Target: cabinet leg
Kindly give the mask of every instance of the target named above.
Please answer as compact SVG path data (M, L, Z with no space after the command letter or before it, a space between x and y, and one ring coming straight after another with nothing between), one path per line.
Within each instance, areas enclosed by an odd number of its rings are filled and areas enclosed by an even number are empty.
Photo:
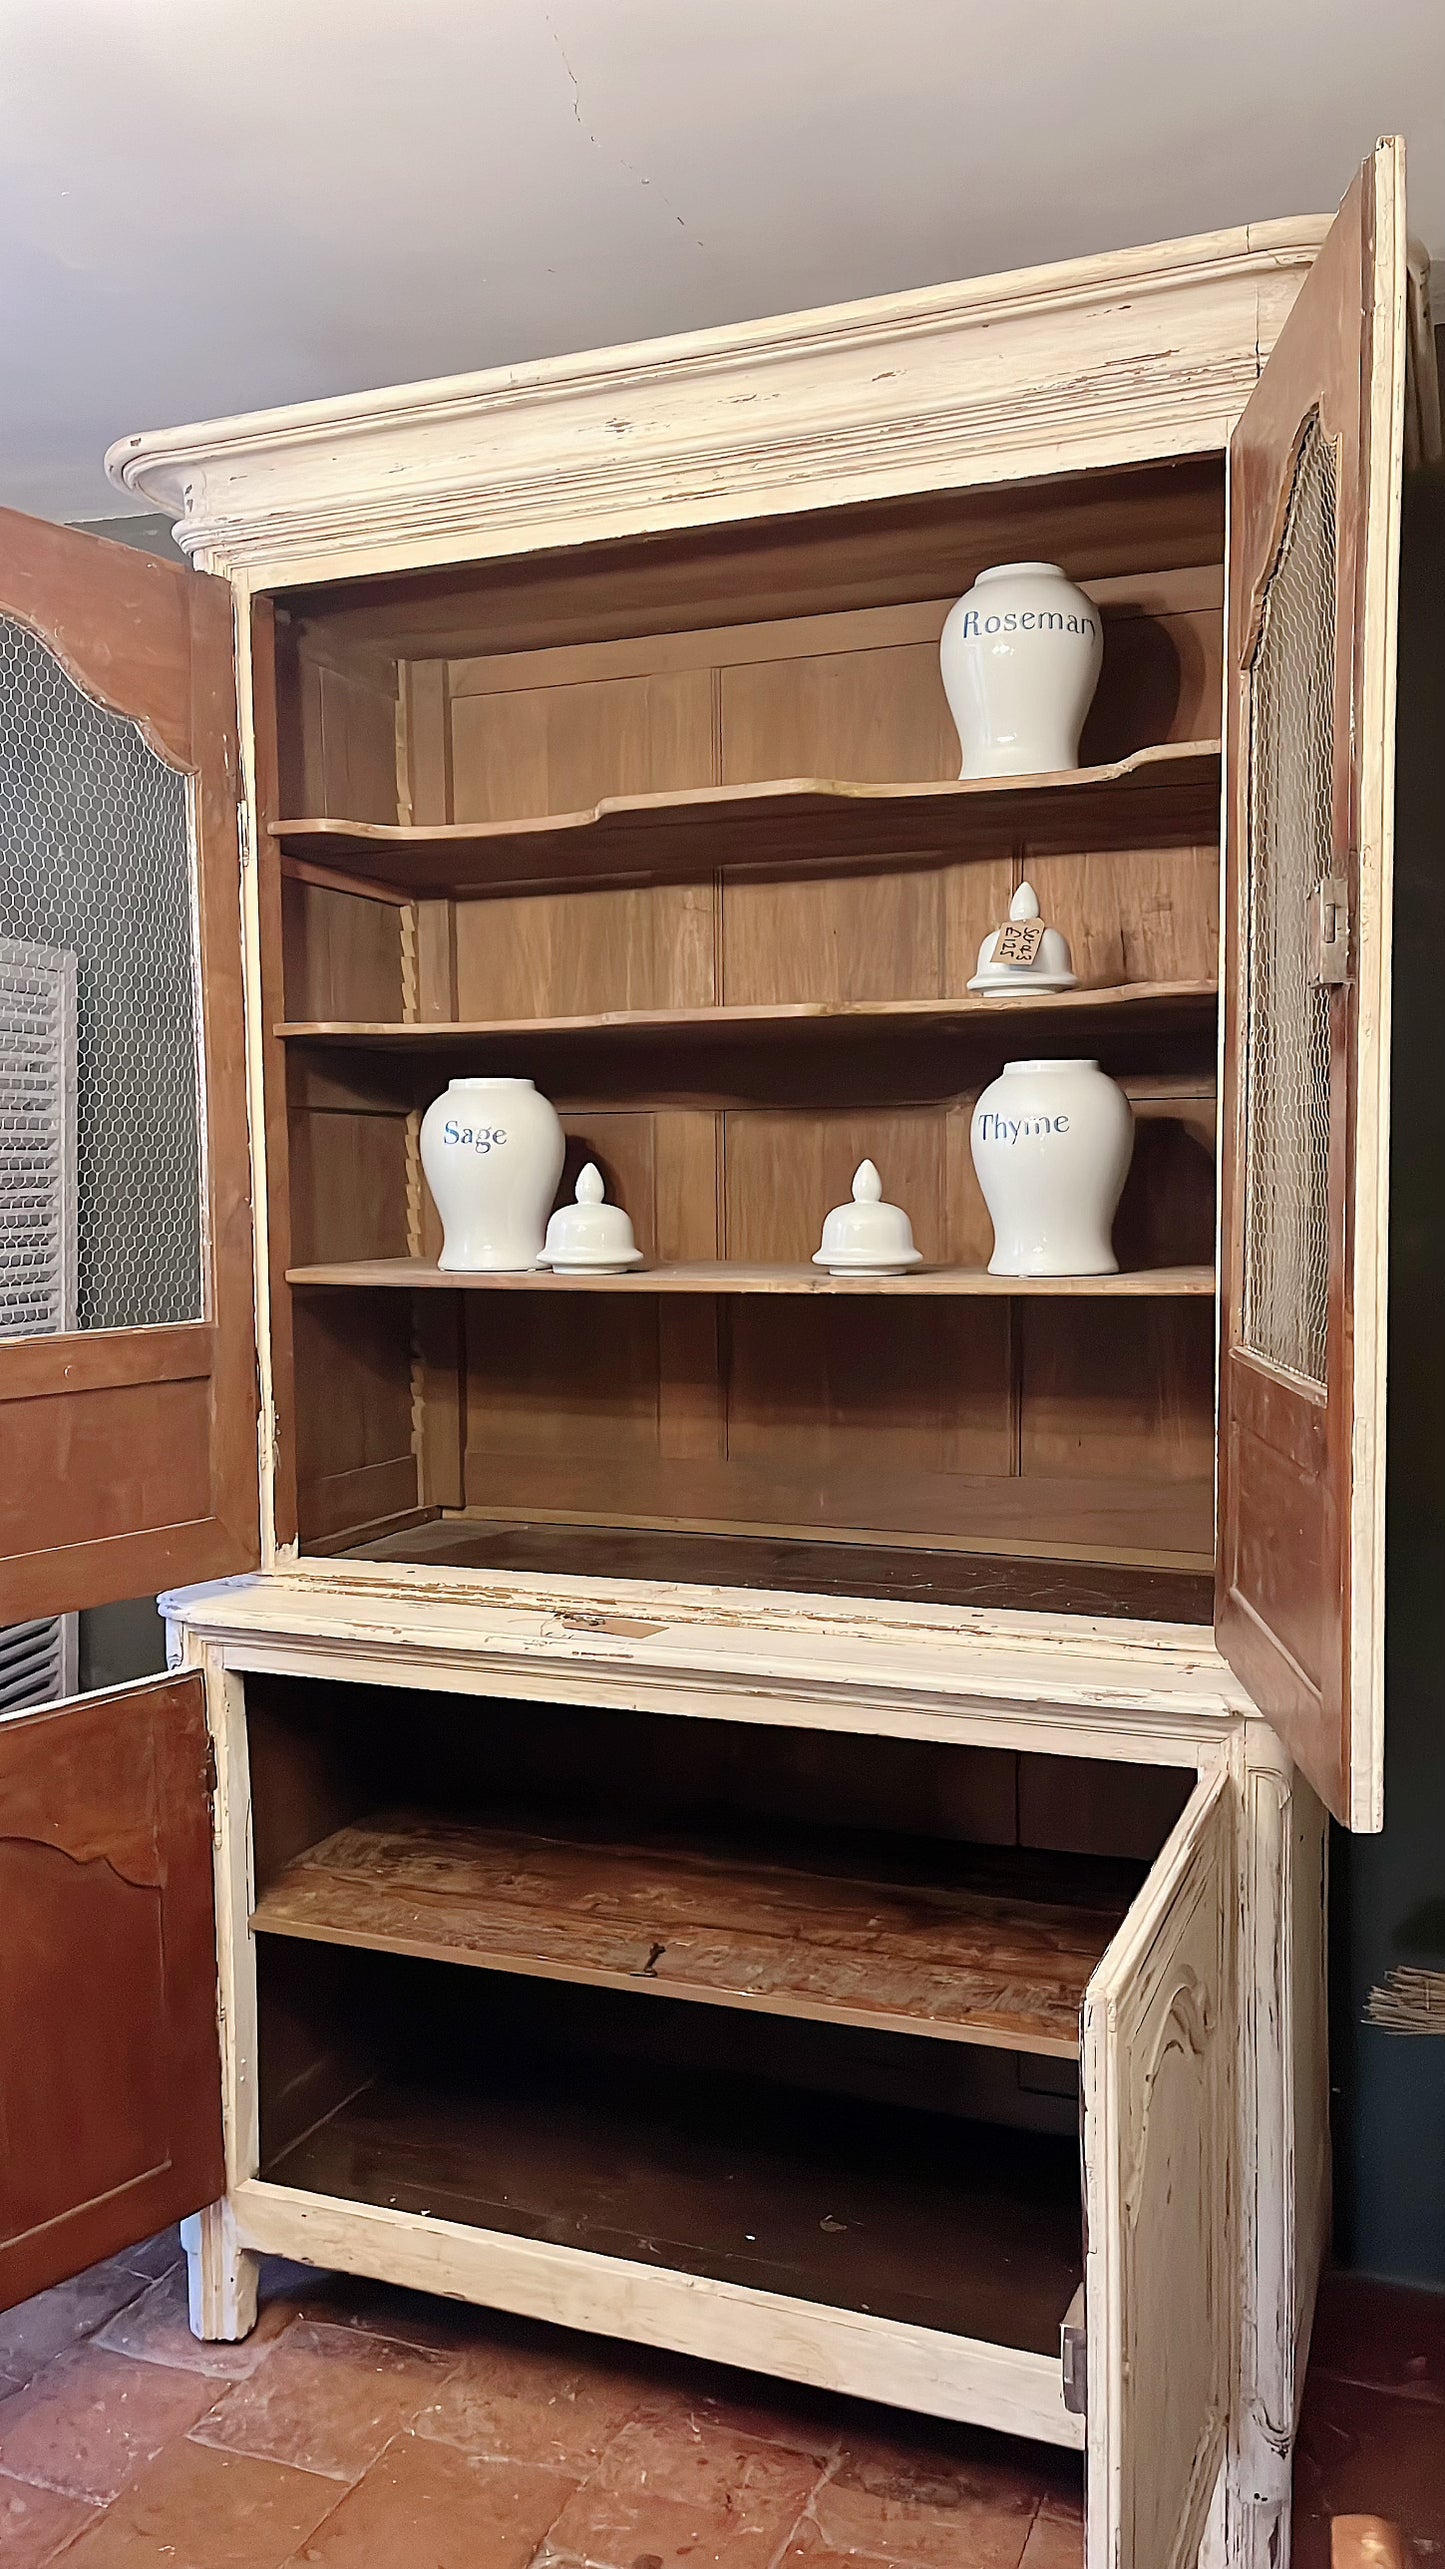
M244 2338L256 2323L259 2261L255 2253L239 2245L230 2206L224 2199L181 2223L181 2238L188 2260L189 2321L192 2332L198 2339L232 2341Z

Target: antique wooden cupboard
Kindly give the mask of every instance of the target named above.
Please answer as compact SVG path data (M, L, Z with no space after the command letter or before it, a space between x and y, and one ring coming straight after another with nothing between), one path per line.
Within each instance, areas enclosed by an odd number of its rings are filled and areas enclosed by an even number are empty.
M112 471L176 515L189 573L59 530L6 521L0 607L193 782L207 1287L203 1319L1 1343L3 1619L170 1587L171 1677L0 1723L0 2031L7 2077L0 2274L7 2301L184 2214L198 2329L245 2333L259 2252L277 2251L1085 2448L1091 2566L1279 2559L1297 2390L1329 2200L1322 1983L1324 1817L1380 1825L1385 1243L1394 623L1402 468L1439 443L1428 336L1406 253L1400 147L1381 145L1332 221L1279 223L969 285L125 441ZM650 1267L625 1281L441 1277L417 1156L418 1113L450 1071L532 1075L632 1211ZM967 1157L969 1100L1018 1052L1097 1054L1133 1097L1139 1130L1114 1279L1001 1288ZM1078 774L962 787L936 669L941 616L979 566L1024 554L1062 562L1100 601L1108 647ZM865 1150L912 1214L929 1270L897 1285L819 1280L807 1253ZM1025 870L1073 942L1080 988L1038 1003L970 999L974 952Z

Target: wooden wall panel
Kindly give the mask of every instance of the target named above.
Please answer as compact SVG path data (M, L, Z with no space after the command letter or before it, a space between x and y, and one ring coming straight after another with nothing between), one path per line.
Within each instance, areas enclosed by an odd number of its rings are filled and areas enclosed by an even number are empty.
M1017 870L1035 885L1045 917L1061 929L1070 942L1074 969L1081 986L1097 987L1142 981L1215 979L1218 967L1219 863L1216 846L1070 855L1021 848Z
M1221 732L1223 696L1222 579L1212 576L1213 601L1166 613L1105 607L1105 662L1080 744L1081 764L1105 762L1160 741L1217 739ZM1192 587L1196 595L1201 585L1197 574Z
M631 1462L654 1463L658 1453L659 1375L657 1304L647 1300L580 1299L563 1307L557 1300L521 1295L467 1298L467 1397L466 1501L469 1506L508 1505L512 1488L529 1485L499 1466L510 1460L541 1460L553 1467L545 1486L555 1493L549 1505L588 1507L586 1496L568 1497L595 1485L584 1469L590 1464L621 1475Z
M606 796L702 785L715 781L713 684L707 668L664 670L652 675L453 697L451 713L453 819L495 821L589 808Z
M738 1302L728 1315L731 1352L728 1387L727 1452L730 1463L753 1466L799 1488L813 1475L813 1505L818 1523L835 1523L844 1507L863 1523L887 1523L891 1475L960 1473L1010 1476L1013 1463L1008 1311L1004 1306L935 1303L904 1306L850 1300L819 1304L752 1299ZM951 1505L942 1495L937 1502L939 1528L946 1528Z
M397 1021L405 1015L401 939L402 911L395 905L283 877L282 886L284 1013L292 1021L358 1020Z
M378 1524L419 1504L417 1463L413 1448L410 1318L406 1297L297 1292L293 1305L296 1374L307 1395L298 1403L297 1436L298 1509L302 1542L320 1542Z
M610 1010L707 1007L715 998L714 894L710 883L518 896L456 905L456 1013L463 1021L591 1014Z
M349 670L318 660L303 648L291 664L294 673L289 691L291 716L283 746L283 779L289 810L299 815L330 816L392 825L398 820L396 671L375 665Z
M312 1341L319 1381L346 1369L332 1426L312 1421L305 1473L318 1523L415 1466L399 1395L409 1379L438 1428L419 1437L425 1494L486 1511L838 1530L1138 1556L1201 1550L1212 1455L1207 1329L1192 1309L989 1305L587 1300L463 1295L410 1376L404 1324ZM966 988L980 944L1027 870L1087 984L1210 976L1215 960L1218 872L1214 849L1059 856L1004 842L963 864L921 854L914 870L617 887L428 906L406 981L401 913L314 889L289 893L288 1013L477 1020L955 996ZM953 777L959 755L938 672L937 639L950 596L850 605L835 589L833 612L639 636L623 617L488 659L418 660L402 672L402 801L418 820L500 820L589 808L605 796L806 774L872 781ZM967 1149L970 1098L944 1059L912 1066L900 1105L877 1053L810 1068L759 1054L740 1081L715 1062L717 1105L694 1105L687 1057L658 1055L614 1085L601 1049L573 1084L565 1191L592 1156L652 1258L806 1260L861 1157L873 1157L928 1257L986 1263L992 1238ZM1106 670L1083 754L1105 760L1151 740L1209 737L1218 732L1221 604L1218 569L1125 569L1104 588ZM299 1257L404 1248L409 1143L401 1106L340 1081L298 1125ZM1128 1263L1211 1255L1213 1168L1178 1125L1143 1124L1119 1238ZM330 772L341 774L360 715L346 690L334 691ZM311 736L326 752L328 698L317 676ZM426 1204L412 1231L434 1248L436 1219Z
M1018 1306L1016 1320L1021 1348L1020 1411L1020 1468L1024 1475L1083 1479L1094 1474L1130 1474L1143 1481L1208 1481L1213 1470L1214 1432L1213 1314L1210 1307L1156 1302L1125 1311L1118 1303L1060 1306L1038 1301Z
M791 627L792 650L785 657L724 668L721 673L722 779L729 784L799 776L870 782L945 780L959 775L959 747L942 686L936 639L875 649L854 648L814 654L796 648L801 636Z
M885 1198L901 1203L910 1214L917 1246L929 1262L987 1263L992 1237L967 1145L968 1103L889 1110L731 1113L726 1118L723 1192L725 1256L741 1263L806 1260L817 1250L826 1211L849 1198L854 1172L862 1159L873 1158L883 1180Z
M405 1116L342 1110L295 1113L291 1121L292 1249L297 1265L363 1257L408 1255L408 1185L407 1124Z

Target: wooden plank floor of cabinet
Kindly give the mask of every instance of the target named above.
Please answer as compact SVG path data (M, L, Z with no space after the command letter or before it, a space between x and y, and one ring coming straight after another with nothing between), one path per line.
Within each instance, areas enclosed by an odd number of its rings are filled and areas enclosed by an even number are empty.
M828 1850L762 1857L660 1839L630 1845L400 1812L345 1828L292 1862L264 1892L252 1921L257 1932L712 2004L1066 2058L1077 2058L1084 1988L1121 1922L1143 1870L1085 1859L974 1849L913 1861L868 1850L850 1871Z
M1060 2323L1083 2275L1077 2140L831 2095L806 2095L771 2083L578 2055L532 2058L502 2043L488 2047L484 2081L475 2090L393 2070L375 2079L262 2167L262 2178L319 2196L364 2202L740 2284L1057 2357Z

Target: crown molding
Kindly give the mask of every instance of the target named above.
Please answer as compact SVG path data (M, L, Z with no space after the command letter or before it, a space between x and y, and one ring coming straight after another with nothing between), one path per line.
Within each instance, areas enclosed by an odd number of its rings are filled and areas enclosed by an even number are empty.
M176 517L176 540L193 559L273 587L349 572L391 570L956 486L1217 449L1224 445L1328 226L1324 217L1291 220L730 327L122 438L106 456L113 482Z

